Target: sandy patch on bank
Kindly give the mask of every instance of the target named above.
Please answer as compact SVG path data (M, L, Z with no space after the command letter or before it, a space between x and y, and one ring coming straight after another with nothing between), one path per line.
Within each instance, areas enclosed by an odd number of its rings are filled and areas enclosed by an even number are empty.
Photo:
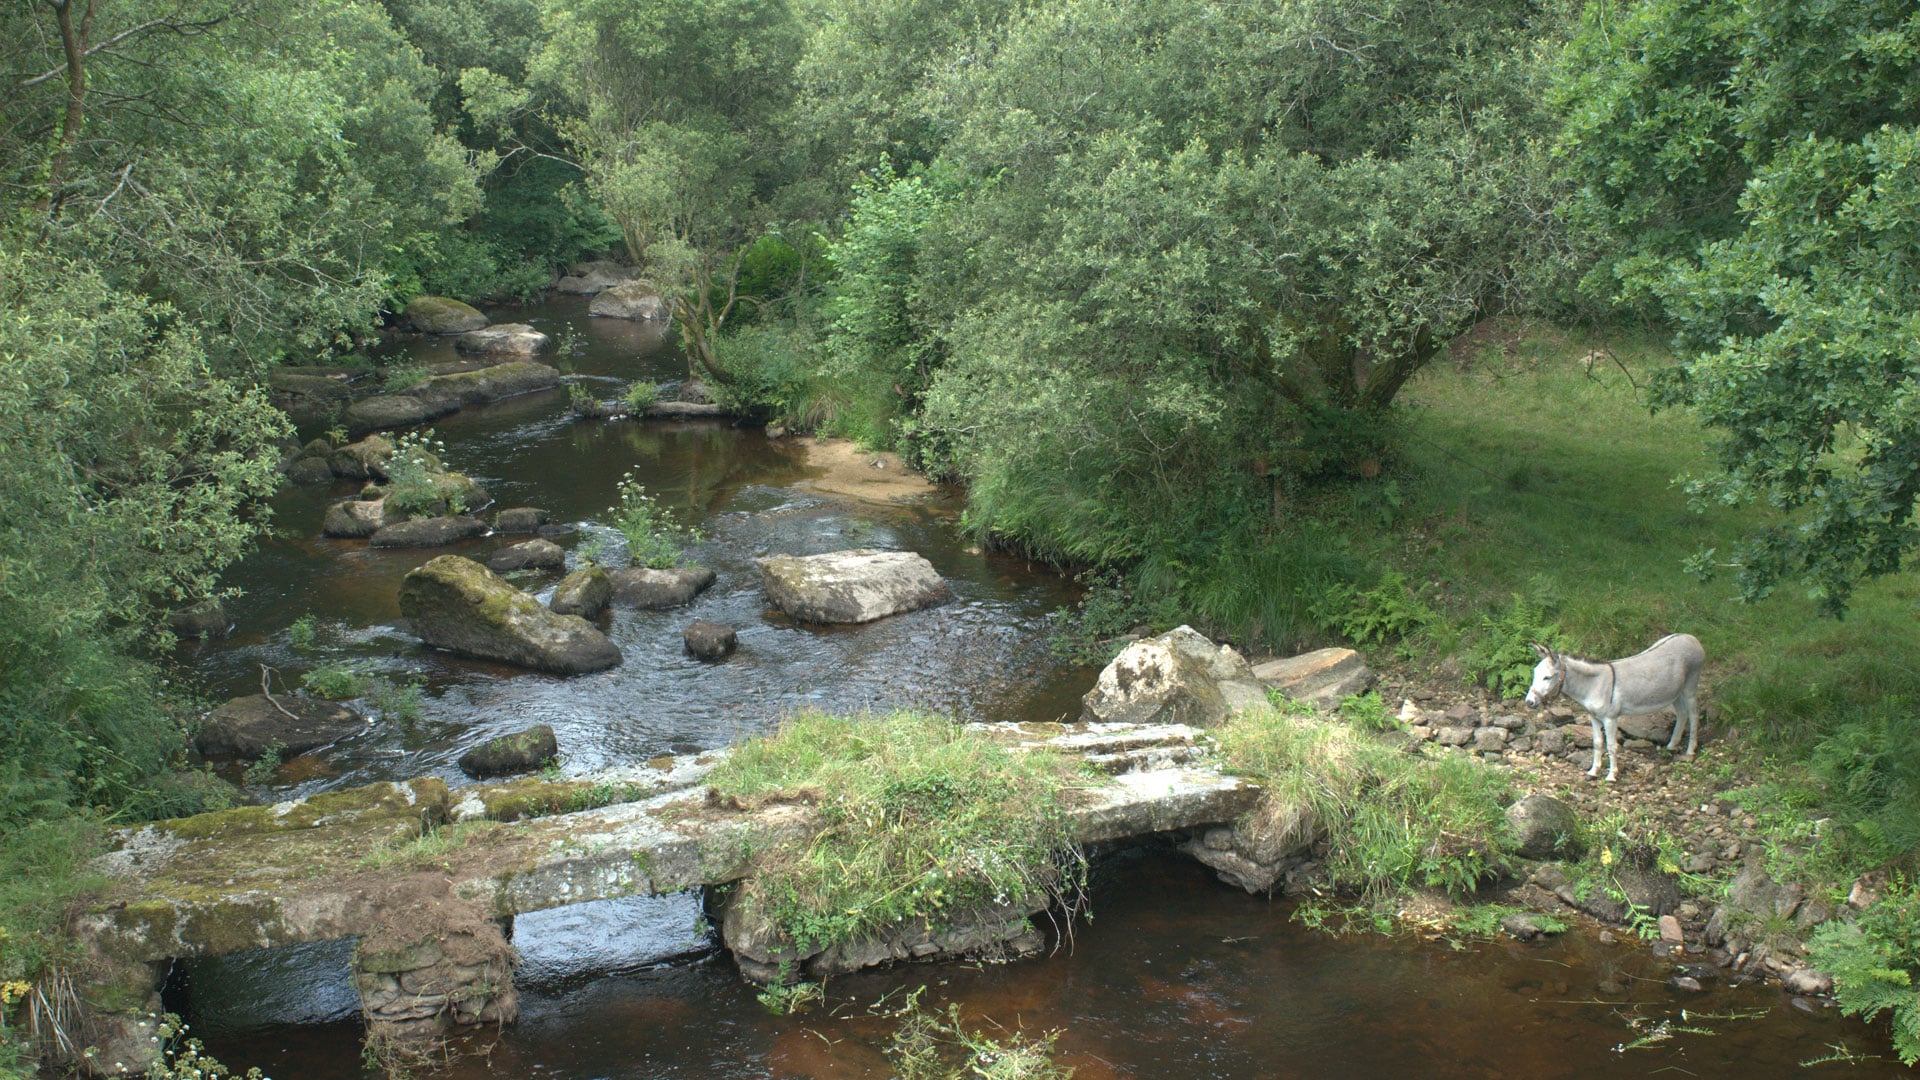
M874 503L893 504L931 499L943 494L942 489L911 469L896 455L890 452L861 450L851 439L796 437L790 443L801 452L805 467L813 474L793 485L798 489Z

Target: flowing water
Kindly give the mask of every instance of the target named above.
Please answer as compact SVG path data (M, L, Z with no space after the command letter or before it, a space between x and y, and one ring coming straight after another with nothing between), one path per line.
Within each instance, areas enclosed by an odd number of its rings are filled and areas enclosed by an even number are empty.
M1057 1030L1061 1059L1081 1077L1562 1077L1819 1075L1845 1065L1799 1066L1842 1045L1883 1058L1851 1069L1850 1076L1910 1075L1888 1061L1885 1037L1768 988L1724 988L1682 999L1664 988L1670 969L1634 943L1605 947L1577 934L1539 945L1434 942L1419 937L1329 936L1298 925L1289 905L1246 896L1166 851L1139 851L1102 861L1093 888L1095 915L1049 958L1007 965L915 965L835 980L822 1007L796 1018L770 1015L716 949L695 895L602 902L520 917L513 927L523 993L520 1023L482 1039L447 1071L451 1077L888 1077L882 1052L905 994L924 985L930 1007L953 1005L991 1036ZM1047 652L1048 613L1073 597L1069 583L1015 557L978 551L957 527L953 492L908 507L858 504L795 489L810 473L798 448L723 422L574 422L559 390L463 411L436 424L449 466L480 479L501 507L538 505L575 530L563 546L591 536L626 471L706 536L689 554L719 577L689 608L658 613L616 609L604 624L626 660L609 673L559 679L426 651L397 627L397 585L406 571L447 550L478 557L518 536L425 551L372 551L361 541L315 539L326 503L352 488L291 490L276 501L278 537L230 575L247 595L228 606L239 628L230 638L182 649L214 695L257 691L264 667L280 687L321 662L344 661L424 688L419 719L376 723L364 735L282 766L264 794L280 799L387 778L433 775L464 783L454 762L467 747L536 722L554 726L568 774L734 742L799 709L866 710L913 704L968 718L1051 719L1073 712L1094 671L1062 665ZM352 943L337 942L198 961L177 971L169 994L224 1060L287 1080L361 1077L356 998L346 979ZM955 603L857 628L808 629L768 612L751 559L862 546L922 552L954 586ZM559 299L495 316L533 324L567 343L556 362L601 397L616 396L629 380L685 376L659 327L586 317L584 300ZM684 656L680 630L696 617L737 627L741 651L717 665ZM445 342L404 345L426 365L455 359ZM294 622L312 616L313 640L297 646ZM543 595L554 576L522 582Z

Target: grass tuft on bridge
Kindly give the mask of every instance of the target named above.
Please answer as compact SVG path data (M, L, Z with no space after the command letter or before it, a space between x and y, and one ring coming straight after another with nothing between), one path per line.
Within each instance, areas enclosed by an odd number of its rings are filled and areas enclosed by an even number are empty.
M950 719L913 710L881 715L841 717L806 712L788 719L774 735L742 743L707 779L715 794L749 808L783 802L807 804L820 821L820 831L803 841L758 852L756 874L741 886L792 942L808 950L829 947L919 917L937 926L946 914L1078 888L1078 861L1062 870L1057 854L1071 849L1062 796L1078 777L1078 762L1050 750L1019 751Z

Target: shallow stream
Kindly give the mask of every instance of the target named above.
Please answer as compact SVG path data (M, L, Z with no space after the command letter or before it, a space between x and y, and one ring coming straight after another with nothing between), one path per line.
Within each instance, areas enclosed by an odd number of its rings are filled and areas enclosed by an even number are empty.
M1884 1036L1772 989L1742 987L1677 998L1663 983L1672 969L1632 941L1605 947L1580 934L1537 945L1326 935L1290 920L1291 905L1245 896L1179 856L1142 851L1102 861L1093 888L1094 912L1050 958L1001 966L915 965L835 980L822 1007L796 1018L770 1015L715 948L692 895L600 902L516 919L523 1012L518 1024L483 1038L449 1077L888 1077L881 1051L896 1022L885 1014L923 984L931 1007L953 1004L990 1035L1057 1030L1061 1057L1084 1080L1112 1077L1755 1077L1839 1073L1846 1065L1800 1066L1841 1046L1881 1058L1846 1070L1852 1076L1911 1075L1889 1060ZM380 722L350 741L282 765L264 794L283 799L383 779L430 774L465 783L454 762L471 745L540 722L554 726L567 774L731 743L806 707L845 712L916 704L970 719L1052 719L1073 713L1095 672L1063 665L1047 651L1048 613L1073 598L1071 583L1015 557L978 551L958 528L954 492L905 507L854 502L803 490L810 471L801 448L725 422L573 421L562 390L465 410L435 424L449 466L481 480L500 507L538 506L577 531L558 540L569 548L591 534L627 470L706 537L689 554L719 577L689 608L659 613L616 609L605 625L626 661L608 673L558 679L426 651L397 627L396 589L407 570L449 550L477 557L522 537L481 539L446 550L373 551L363 541L316 539L325 505L354 487L293 489L276 500L277 537L229 575L247 594L231 605L233 636L181 650L215 696L257 692L264 666L278 689L321 662L346 661L424 688L418 720ZM350 942L200 960L177 971L169 994L222 1060L288 1080L361 1077L357 1001L347 982ZM826 630L799 626L767 610L752 558L869 546L921 552L954 586L955 603L861 627ZM616 397L629 380L685 377L659 327L586 317L584 299L493 312L500 321L525 321L563 341L561 370L602 397ZM685 656L680 631L695 617L738 628L740 652L718 665ZM403 345L424 365L454 360L450 344L424 341ZM311 615L313 640L298 646L292 627ZM521 582L543 595L556 575Z

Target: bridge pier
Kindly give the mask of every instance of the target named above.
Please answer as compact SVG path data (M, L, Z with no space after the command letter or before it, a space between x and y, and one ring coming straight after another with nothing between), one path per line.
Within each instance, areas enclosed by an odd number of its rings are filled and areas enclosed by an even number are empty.
M359 994L370 1044L381 1050L405 1051L435 1043L455 1029L489 1023L504 1025L517 1018L518 1000L513 983L514 957L506 924L468 912L441 910L434 910L427 926L409 919L406 927L393 927L363 938L353 962L353 983Z

